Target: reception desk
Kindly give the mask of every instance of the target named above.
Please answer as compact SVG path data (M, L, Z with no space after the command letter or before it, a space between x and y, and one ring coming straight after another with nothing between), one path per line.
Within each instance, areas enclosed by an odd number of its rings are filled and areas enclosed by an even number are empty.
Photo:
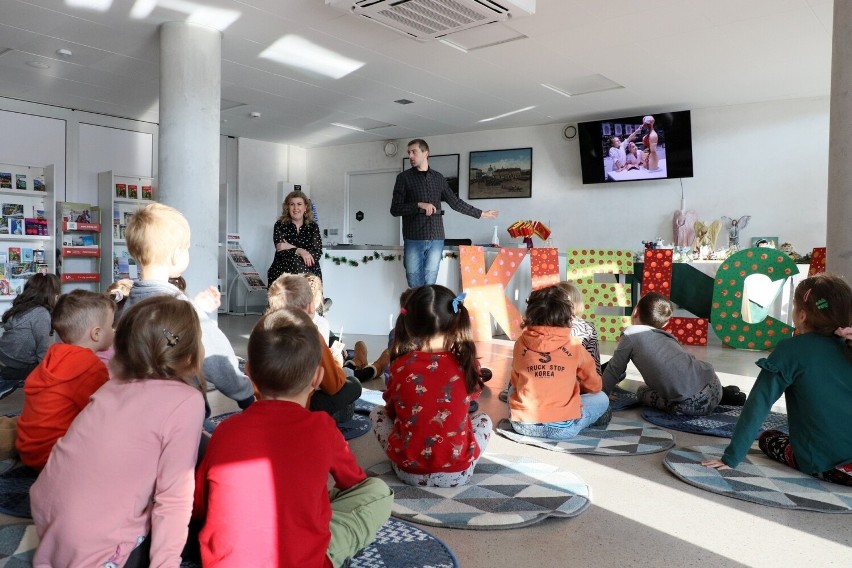
M338 245L326 249L321 262L325 296L333 299L333 306L327 315L333 332L337 333L343 328L344 335L348 333L378 335L387 334L393 326L399 313L399 296L408 287L402 260L403 247L399 246ZM512 303L523 313L526 300L531 290L530 262L528 254L507 286L506 293ZM437 283L456 291L461 292L461 281L457 247L445 247L444 254L439 270ZM373 257L375 252L385 256L395 255L396 260L375 259L364 263L364 256ZM486 266L490 266L498 250L486 248ZM560 274L565 274L565 255L560 254ZM324 255L344 260L338 264ZM357 267L349 264L350 260L358 263Z

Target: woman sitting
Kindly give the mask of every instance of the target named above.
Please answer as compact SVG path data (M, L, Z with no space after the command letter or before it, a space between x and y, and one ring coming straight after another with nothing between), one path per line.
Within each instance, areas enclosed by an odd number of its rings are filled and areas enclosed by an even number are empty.
M291 191L284 200L281 217L274 224L273 237L276 253L268 272L268 284L272 284L278 277L285 273L293 274L312 273L321 278L320 258L322 253L322 241L319 228L312 218L310 200L302 191Z

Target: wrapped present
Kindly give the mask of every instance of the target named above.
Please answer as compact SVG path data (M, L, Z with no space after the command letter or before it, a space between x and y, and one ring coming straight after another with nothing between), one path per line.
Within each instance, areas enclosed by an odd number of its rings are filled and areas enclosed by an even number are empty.
M546 241L549 237L552 231L544 224L539 221L535 221L533 225L533 230L535 235L541 239Z
M534 225L532 221L528 220L519 220L509 226L507 230L512 238L520 238L531 237L534 233Z

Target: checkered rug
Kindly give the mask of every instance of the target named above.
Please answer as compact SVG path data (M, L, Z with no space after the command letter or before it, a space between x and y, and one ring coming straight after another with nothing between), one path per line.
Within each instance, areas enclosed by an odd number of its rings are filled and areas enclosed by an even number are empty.
M391 518L378 532L375 541L356 555L351 561L350 568L458 568L459 564L455 556L445 543L416 526ZM0 527L0 567L17 568L31 568L33 555L38 544L38 537L33 524L16 524ZM200 568L200 563L184 561L180 568Z
M676 476L687 483L708 491L751 502L774 507L814 511L828 513L852 513L852 488L821 481L771 459L762 453L755 444L741 464L734 469L718 470L702 466L701 461L711 459L719 459L727 445L707 445L672 449L665 457L664 464Z
M516 528L534 524L548 517L568 518L578 516L590 505L589 488L584 481L574 474L527 457L502 455L484 455L479 461L469 484L453 488L437 488L406 485L397 478L387 461L367 469L368 474L382 478L395 492L392 516L420 524L450 528L485 530Z
M712 414L705 416L675 416L654 408L643 408L641 412L642 418L653 424L675 430L711 436L730 438L733 434L734 428L742 410L742 406L733 406L719 405ZM787 415L774 412L770 412L763 424L761 431L773 429L788 432Z
M341 432L346 440L350 440L361 436L369 432L372 426L368 417L356 413L350 421L338 424L338 428ZM212 435L217 426L223 421L232 416L240 413L242 411L236 411L223 414L206 419L204 423L204 430Z
M660 452L674 446L673 436L669 433L650 426L640 421L630 421L617 418L613 418L606 429L586 428L572 439L559 441L522 435L514 431L508 419L502 419L495 428L495 432L514 441L554 451L568 453L616 456L647 454Z
M31 518L29 492L31 487L37 478L38 472L21 464L15 460L3 460L0 464L0 506L0 512L12 516L26 518Z

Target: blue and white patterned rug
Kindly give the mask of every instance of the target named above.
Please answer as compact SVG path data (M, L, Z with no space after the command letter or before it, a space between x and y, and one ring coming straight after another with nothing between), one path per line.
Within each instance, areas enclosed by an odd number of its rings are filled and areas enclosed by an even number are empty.
M350 568L460 568L456 557L443 541L416 526L395 519L391 519L379 529L375 541L352 558ZM15 524L0 527L0 566L8 568L31 568L33 555L38 544L38 537L33 524ZM180 568L200 568L201 564L191 561L184 561Z
M822 481L768 458L755 444L741 464L734 469L718 470L702 466L701 461L712 459L720 459L727 445L706 445L671 449L665 457L664 464L674 475L687 483L708 491L767 506L830 513L852 513L852 488Z
M383 398L383 391L368 389L363 389L361 396L354 404L356 413L368 415L376 406L382 406L386 403Z
M38 472L22 464L16 460L3 460L0 464L0 498L0 512L12 516L24 518L31 518L29 491L38 476Z
M643 408L641 412L642 418L653 424L675 430L711 436L730 438L733 434L734 429L743 407L739 406L733 406L719 405L712 414L705 416L675 416L657 409L649 408ZM785 414L770 412L763 424L761 431L773 429L788 433L788 420Z
M531 525L549 517L570 518L580 514L590 506L590 491L588 485L576 475L528 457L488 454L480 458L469 484L453 488L422 487L406 485L397 478L387 461L367 469L368 474L382 478L395 492L392 516L415 523L442 527L481 530L507 529Z
M350 421L336 425L347 441L361 436L370 431L372 426L368 417L356 413ZM204 423L204 430L212 435L217 426L223 421L232 416L240 413L242 411L235 411L208 418Z
M649 454L663 451L674 446L673 436L669 433L639 421L630 421L614 417L606 429L587 428L571 439L559 441L522 435L514 431L508 419L501 419L495 428L495 432L513 441L554 451L567 453L615 456Z

